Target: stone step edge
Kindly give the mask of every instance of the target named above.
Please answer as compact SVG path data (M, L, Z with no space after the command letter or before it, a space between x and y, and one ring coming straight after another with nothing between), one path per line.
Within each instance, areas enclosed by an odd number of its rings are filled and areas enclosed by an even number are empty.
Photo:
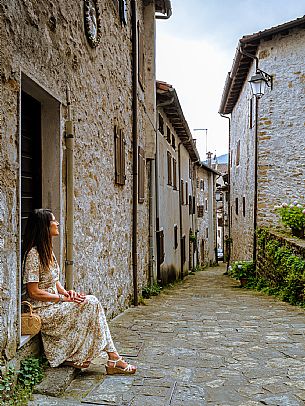
M78 375L80 371L72 367L68 366L63 366L55 368L48 367L44 372L44 376L42 381L34 387L33 393L39 394L56 397L61 396L66 389L70 384L73 379Z

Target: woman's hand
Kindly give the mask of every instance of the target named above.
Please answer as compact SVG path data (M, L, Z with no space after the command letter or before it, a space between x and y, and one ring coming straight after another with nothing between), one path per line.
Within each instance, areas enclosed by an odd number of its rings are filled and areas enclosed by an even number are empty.
M86 295L81 293L78 293L73 290L70 290L66 293L68 293L70 300L71 301L79 304L84 303L86 299Z

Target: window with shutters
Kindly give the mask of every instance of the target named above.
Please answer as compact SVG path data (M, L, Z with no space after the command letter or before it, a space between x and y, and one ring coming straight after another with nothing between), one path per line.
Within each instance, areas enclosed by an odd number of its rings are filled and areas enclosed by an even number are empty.
M159 112L158 119L158 129L161 134L164 135L164 121L162 116Z
M236 166L239 166L240 162L240 141L239 139L237 143L236 156Z
M181 205L184 205L184 182L181 178L180 183L180 193L181 201Z
M174 228L174 249L177 249L178 245L178 227L175 223Z
M200 183L200 190L203 191L204 191L204 182L201 178Z
M168 143L171 144L171 131L169 127L167 125L166 129L167 127L166 138Z
M173 186L174 190L177 190L177 163L175 159L173 157Z
M159 265L163 263L165 258L164 243L164 233L163 229L158 231L157 232L157 253Z
M238 214L238 198L235 198L235 212L237 216Z
M193 202L192 207L193 209L192 214L196 214L196 199L194 195L193 197Z
M175 137L173 133L172 136L172 146L174 150L176 147Z
M172 159L171 154L168 150L167 153L167 172L168 178L167 183L168 185L172 185Z
M186 239L185 234L181 239L181 260L182 264L184 264L186 260Z
M143 90L144 88L144 75L145 63L144 44L144 37L142 29L138 21L138 80Z
M188 182L185 182L185 204L188 205Z
M202 218L203 216L204 210L204 206L202 205L198 205L197 208L197 216L198 218Z
M143 203L144 201L144 183L145 179L144 175L145 171L145 157L144 150L143 148L139 146L138 149L138 201L139 203Z
M126 178L125 173L125 142L123 132L118 126L114 126L114 143L115 155L115 183L120 185L124 185L125 183Z
M249 101L249 128L252 129L253 125L253 98L250 98Z
M200 187L200 183L199 178L196 178L196 188L198 189Z
M208 211L208 199L205 199L205 211Z
M206 238L210 237L209 236L209 230L207 226L206 231Z
M189 213L190 215L193 214L193 199L191 195L188 196L189 206Z
M245 197L243 197L242 201L242 205L243 217L245 217L246 212L246 208Z

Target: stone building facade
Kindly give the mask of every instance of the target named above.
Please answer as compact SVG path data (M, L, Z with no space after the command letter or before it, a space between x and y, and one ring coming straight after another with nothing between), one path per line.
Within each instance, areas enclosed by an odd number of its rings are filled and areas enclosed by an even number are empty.
M38 206L52 209L61 226L60 235L54 249L62 269L61 280L65 281L68 266L72 267L72 261L67 256L67 217L72 215L74 222L73 288L97 295L110 317L120 312L132 303L135 295L147 283L150 257L149 246L149 200L150 190L148 164L154 153L155 141L155 12L170 14L170 1L166 0L124 2L116 0L88 0L77 2L56 0L52 2L18 0L0 4L1 75L0 94L0 285L0 351L2 360L11 359L22 342L20 333L21 247L23 230L29 210ZM72 153L74 160L72 199L67 197L72 184L69 179L67 158ZM137 246L134 253L133 242L135 200L137 216L136 230ZM67 140L74 135L74 152ZM137 258L136 281L133 275ZM74 214L66 208L73 204ZM136 133L136 153L134 138Z
M224 90L220 108L220 114L231 114L230 158L231 234L233 241L233 259L248 259L255 258L255 243L254 232L257 227L264 226L280 227L279 217L275 213L273 208L284 201L289 202L296 199L304 200L305 159L304 134L305 72L304 68L305 18L303 17L240 39L231 71L228 75ZM252 96L248 82L255 73L257 68L272 76L272 88L268 88L265 94L259 100Z
M219 173L209 166L203 163L196 165L196 223L197 253L198 263L202 266L208 266L214 264L216 261L215 250L217 246L217 223L216 200L215 196L216 188L216 180Z

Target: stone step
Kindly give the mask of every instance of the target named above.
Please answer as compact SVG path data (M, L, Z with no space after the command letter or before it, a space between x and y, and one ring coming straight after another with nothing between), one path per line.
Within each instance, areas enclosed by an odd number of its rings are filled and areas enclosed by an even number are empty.
M76 377L79 372L79 370L69 366L61 366L63 367L54 368L48 367L44 372L44 378L39 384L34 387L34 393L39 394L56 397L61 395L66 389L74 378Z

